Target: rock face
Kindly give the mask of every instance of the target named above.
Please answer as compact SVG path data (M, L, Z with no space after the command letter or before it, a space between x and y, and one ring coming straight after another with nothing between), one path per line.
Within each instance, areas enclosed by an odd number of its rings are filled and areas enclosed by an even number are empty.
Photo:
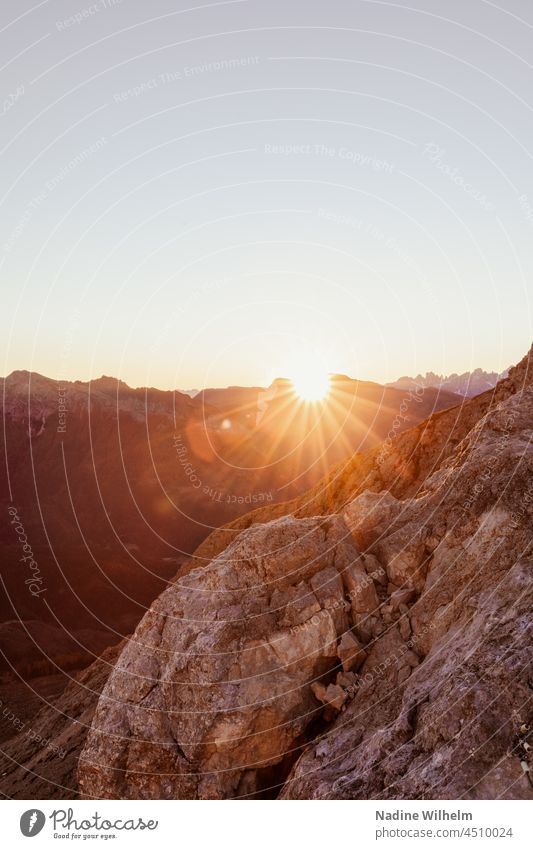
M363 668L362 684L342 715L299 759L284 787L283 798L533 798L528 759L524 762L520 727L531 722L533 599L533 562L531 557L533 497L532 430L533 390L529 387L501 404L472 430L451 459L426 482L426 490L419 498L399 501L392 515L389 497L374 503L372 523L355 501L345 512L359 542L367 545L386 567L392 597L380 610L387 629L374 645ZM413 588L414 600L396 604L405 588Z
M323 497L313 490L306 502L336 507L325 516L305 516L306 500L291 504L297 517L255 512L240 533L236 527L225 549L218 535L202 549L201 564L210 546L216 551L206 565L197 565L157 599L125 648L103 691L79 765L80 790L88 798L223 798L275 794L287 798L532 798L529 727L533 726L531 648L533 467L531 450L533 394L529 356L489 396L475 398L458 411L447 411L399 437L390 448L353 461L351 482L334 474L325 480Z
M340 710L347 695L334 682L340 654L346 665L347 639L357 614L364 630L366 618L373 622L379 602L361 556L342 517L299 519L287 518L251 528L206 567L194 570L160 597L142 621L103 691L79 770L81 791L87 796L138 798L225 798L266 792L280 781L322 714L321 702L314 696L313 687L328 688L327 702L333 711ZM361 655L361 647L354 635L351 648Z

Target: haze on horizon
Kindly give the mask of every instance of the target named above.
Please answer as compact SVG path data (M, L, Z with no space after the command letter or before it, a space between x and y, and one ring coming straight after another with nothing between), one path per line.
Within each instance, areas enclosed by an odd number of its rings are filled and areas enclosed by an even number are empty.
M324 371L385 383L407 374L464 372L478 367L499 372L521 359L531 344L530 268L533 257L533 173L529 148L533 130L529 57L533 17L528 3L515 1L500 9L485 0L384 3L371 0L293 3L236 0L180 10L169 0L98 3L80 19L71 17L92 5L58 0L38 5L7 0L0 14L0 41L4 51L1 159L6 177L0 201L0 272L4 289L2 374L25 368L48 376L85 380L107 373L132 385L173 388L267 385L310 361Z

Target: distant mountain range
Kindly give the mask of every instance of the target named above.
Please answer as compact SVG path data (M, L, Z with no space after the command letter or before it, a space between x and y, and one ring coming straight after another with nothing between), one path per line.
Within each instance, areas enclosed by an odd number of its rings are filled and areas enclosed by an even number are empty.
M415 377L403 376L394 381L384 384L385 386L402 390L414 389L418 387L442 389L461 396L469 398L494 387L498 381L508 376L508 368L500 373L487 371L478 368L472 371L467 371L460 374L456 373L445 375L427 371L425 375L419 374ZM200 395L207 401L216 405L218 398L223 399L225 404L231 393L234 398L252 392L267 392L266 388L253 387L249 388L236 386L223 388L198 390L199 389L178 390L192 398ZM337 375L337 379L349 380L351 379L343 375Z
M432 372L426 372L425 376L419 374L415 377L404 376L393 382L386 384L387 386L402 389L413 389L418 386L444 389L467 398L473 397L489 389L494 388L498 381L508 376L508 368L500 374L493 372L487 372L478 367L473 371L460 374L454 373L447 376L436 374Z

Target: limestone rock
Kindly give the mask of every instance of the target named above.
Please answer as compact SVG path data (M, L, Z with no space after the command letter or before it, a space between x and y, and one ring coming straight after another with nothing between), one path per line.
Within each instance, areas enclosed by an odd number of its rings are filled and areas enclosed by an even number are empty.
M268 787L283 785L281 798L377 798L382 799L533 798L533 790L520 763L529 763L522 729L531 726L531 610L533 605L531 510L533 391L529 356L489 393L432 416L422 425L398 436L387 453L367 452L331 474L304 499L276 507L278 519L263 511L248 516L245 529L224 550L217 535L210 549L219 553L164 592L144 617L112 673L100 699L79 767L81 793L106 798L226 798L265 793ZM367 656L357 675L343 669L348 632L354 635ZM370 576L367 559L373 557L387 570L387 586Z
M532 480L533 392L528 361L502 390L498 405L473 422L446 460L426 479L420 496L404 500L389 529L380 526L380 537L372 541L381 562L386 563L393 590L388 609L397 608L401 618L371 646L362 677L368 681L320 740L320 761L311 746L300 758L284 786L283 798L377 798L384 799L487 798L533 798L533 790L520 764L520 727L531 722L531 643L533 596L533 560L525 554L532 541L528 480Z
M353 566L349 566L343 573L342 578L354 613L359 613L374 614L379 606L379 602L373 581L364 569Z
M407 643L407 641L411 635L412 631L409 618L405 614L399 619L398 626L402 637Z
M387 491L377 493L367 490L348 504L343 513L345 520L358 546L361 550L367 549L377 541L401 510L401 505L396 498Z
M337 654L342 663L343 672L348 672L352 670L357 671L364 662L367 656L367 654L352 632L346 631L342 636L337 648Z
M326 704L330 707L338 711L339 711L344 704L347 698L346 692L338 684L329 684L326 691Z
M341 570L361 558L341 517L296 520L289 518L251 527L206 567L195 570L164 592L146 614L123 653L102 694L90 734L80 760L79 778L82 794L104 798L225 798L260 792L272 779L274 766L283 774L285 758L295 748L316 716L314 694L337 711L347 698L343 689L330 682L324 692L320 681L338 665L337 642L348 624Z

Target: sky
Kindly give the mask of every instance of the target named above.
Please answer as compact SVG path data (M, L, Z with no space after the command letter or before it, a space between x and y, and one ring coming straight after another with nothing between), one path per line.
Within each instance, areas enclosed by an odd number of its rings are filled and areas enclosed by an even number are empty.
M187 389L234 384L265 385L303 361L318 362L328 371L384 382L406 374L461 372L479 367L499 372L525 355L532 340L531 277L533 258L533 9L527 0L397 0L234 0L227 2L108 0L3 0L0 9L0 184L1 374L24 368L52 377L87 380L107 373L132 385Z

